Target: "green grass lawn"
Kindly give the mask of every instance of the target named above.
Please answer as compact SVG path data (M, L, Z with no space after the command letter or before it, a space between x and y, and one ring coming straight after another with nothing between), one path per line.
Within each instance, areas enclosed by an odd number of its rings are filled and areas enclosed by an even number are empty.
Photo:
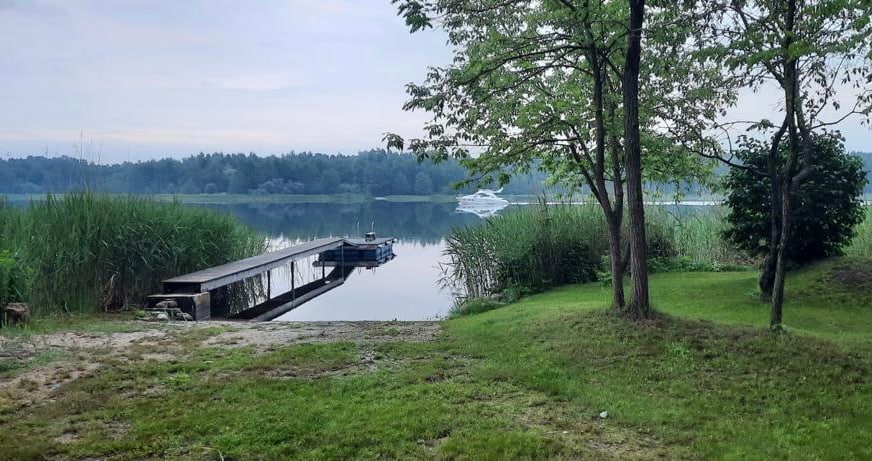
M662 316L644 324L628 324L605 311L609 289L595 284L560 288L492 311L446 321L441 339L425 343L330 343L289 346L256 356L248 349L197 348L191 355L167 362L141 361L134 355L107 363L95 375L66 384L49 400L21 409L0 397L0 459L87 458L136 459L307 459L388 458L489 459L533 458L856 459L872 459L872 276L868 261L845 260L825 263L795 274L789 280L785 320L791 332L777 337L767 333L768 307L755 295L755 273L673 273L652 275L653 300Z

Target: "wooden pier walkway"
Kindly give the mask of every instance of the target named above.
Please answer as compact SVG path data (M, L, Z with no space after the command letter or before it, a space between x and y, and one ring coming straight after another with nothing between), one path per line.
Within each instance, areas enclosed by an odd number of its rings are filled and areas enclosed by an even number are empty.
M166 306L166 300L197 320L205 320L212 317L212 291L266 274L266 300L252 307L231 314L226 318L259 321L273 319L316 297L341 285L356 267L375 267L388 261L394 257L392 249L394 238L366 239L324 238L299 244L294 246L168 279L162 282L163 293L150 296L148 302L150 307ZM300 286L295 286L295 261L319 254L319 260L314 265L322 268L322 277ZM271 291L271 270L290 265L290 290L273 297ZM333 268L328 274L325 268L329 266Z
M188 291L198 292L207 291L249 278L253 276L288 264L293 261L334 249L342 248L345 238L326 238L311 241L280 250L252 257L169 279L162 282L165 293L183 292Z

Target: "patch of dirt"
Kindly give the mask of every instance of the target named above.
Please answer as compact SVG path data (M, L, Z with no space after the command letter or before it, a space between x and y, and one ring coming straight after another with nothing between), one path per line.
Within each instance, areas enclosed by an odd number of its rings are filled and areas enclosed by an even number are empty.
M274 347L301 343L348 342L385 342L400 341L423 342L434 340L441 330L439 322L388 322L366 321L364 322L305 322L231 323L236 329L210 337L202 344L211 346L238 347L253 346L257 352L264 352Z
M69 432L65 432L59 436L54 439L56 443L63 444L69 444L74 442L79 439L79 435L76 432L70 431Z
M370 343L397 341L432 341L441 331L439 322L274 322L252 323L221 321L202 322L161 323L135 322L142 330L130 332L100 333L54 333L12 338L0 337L0 359L20 363L19 369L0 378L0 400L7 400L20 408L51 397L53 393L63 385L95 372L104 363L135 360L169 361L185 356L197 347L204 346L229 348L252 347L257 354L281 347L296 344L350 341L360 343ZM374 367L374 353L361 354L361 363L335 370L325 370L324 374L341 374Z
M562 454L572 459L607 459L628 460L661 458L668 459L668 452L662 443L647 431L623 427L610 421L608 414L603 418L598 411L592 411L588 414L577 414L572 406L560 405L544 394L527 389L504 393L498 397L486 396L480 400L488 405L481 411L503 414L513 419L519 426L528 431L536 431L547 435L562 446Z
M31 368L8 379L0 380L0 392L7 395L15 403L18 408L25 407L50 398L52 393L56 391L63 385L85 376L97 370L101 365L97 362L90 362L74 359L62 362L54 362L44 365Z
M129 347L133 344L147 340L152 340L165 337L168 331L162 329L145 329L141 331L112 333L61 333L42 335L35 335L30 339L37 347L42 348L48 347L66 349L102 349L117 350Z
M872 290L872 265L856 263L857 264L841 264L836 266L831 269L829 276L830 281L840 284L842 287L856 291L868 291Z

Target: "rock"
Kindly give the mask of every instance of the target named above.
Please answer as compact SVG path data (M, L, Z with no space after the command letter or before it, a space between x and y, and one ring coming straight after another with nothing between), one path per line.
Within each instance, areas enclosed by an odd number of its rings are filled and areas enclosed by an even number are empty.
M0 323L12 325L25 323L29 321L30 317L30 310L28 305L24 303L9 303L2 309L2 318Z
M162 309L166 310L173 309L177 309L178 305L176 301L174 300L163 300L165 301L158 302L155 306L156 309Z
M608 412L606 411L604 411L600 413L599 416L601 419L604 419L608 417Z
M188 321L194 321L193 317L189 314L182 312L180 312L176 314L176 318L177 320Z
M169 320L169 316L164 312L157 312L155 315L155 319L159 321L167 321Z

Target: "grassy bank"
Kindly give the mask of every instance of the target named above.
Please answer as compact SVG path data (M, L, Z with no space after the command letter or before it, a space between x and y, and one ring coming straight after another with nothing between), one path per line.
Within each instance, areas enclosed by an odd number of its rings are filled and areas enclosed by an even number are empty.
M0 399L0 459L85 458L138 459L317 459L380 458L493 459L521 458L674 459L868 459L872 454L866 435L872 424L872 302L867 295L872 283L867 260L839 260L820 264L790 276L785 316L792 333L775 339L766 332L767 305L756 297L754 273L663 273L652 276L653 300L664 316L646 325L630 325L606 313L608 290L597 284L569 286L534 296L495 310L444 322L444 332L436 341L338 341L273 347L267 350L198 342L219 331L214 328L149 345L145 343L104 364L90 376L64 385L48 399L20 408L12 398ZM163 360L148 359L157 351L187 351ZM389 327L378 335L395 335Z

